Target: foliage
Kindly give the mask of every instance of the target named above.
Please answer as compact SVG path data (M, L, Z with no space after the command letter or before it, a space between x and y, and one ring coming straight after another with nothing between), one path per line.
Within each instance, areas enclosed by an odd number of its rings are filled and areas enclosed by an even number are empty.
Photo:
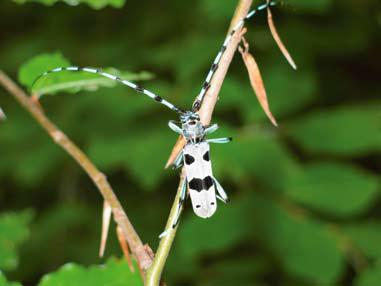
M37 2L42 4L49 5L49 6L61 1L64 2L69 5L74 6L84 3L95 9L99 9L103 8L108 5L109 5L116 8L120 8L124 5L125 1L126 0L13 0L14 2L22 4L28 2Z
M222 127L214 136L233 136L233 143L211 147L214 173L231 197L229 205L219 203L216 215L205 221L193 215L188 201L166 269L165 278L169 285L250 285L271 286L312 285L375 286L381 277L380 149L381 104L379 99L378 68L380 60L378 34L380 1L290 0L272 9L275 24L298 66L296 73L288 66L272 39L263 12L247 23L248 31L246 36L263 76L271 109L279 124L279 128L272 127L256 100L240 56L235 57L223 86L213 119ZM47 6L36 3L53 4L58 1L17 1L23 6L7 0L1 3L0 16L6 28L0 36L3 44L0 54L3 69L18 76L19 82L29 91L34 80L42 72L60 66L116 67L107 70L127 79L145 82L140 84L183 108L190 106L223 39L236 2L199 0L191 3L173 0L163 3L156 1L123 1L76 1L89 4L76 7L62 4ZM111 276L115 283L141 284L138 275L130 273L124 262L113 259L104 261L97 258L102 200L85 174L4 91L0 90L0 105L7 117L0 125L0 207L8 212L0 216L0 270L5 271L0 278L0 284L8 285L5 278L28 285L80 285L74 281L96 285ZM47 76L38 81L32 90L34 94L56 94L40 98L40 103L47 113L90 157L107 175L142 238L155 250L178 183L177 171L162 169L177 137L166 126L168 119L176 119L176 114L123 86L96 75L66 72ZM110 232L106 256L121 255L114 232ZM107 6L122 8L93 11ZM27 206L35 212L19 212Z
M129 270L127 262L123 261L118 261L114 259L110 259L105 265L99 266L94 266L87 268L71 263L64 265L57 271L44 276L38 286L76 286L80 280L81 285L98 285L100 286L105 285L119 286L126 285L143 285L137 272L137 269L134 274Z
M378 261L374 267L365 271L362 276L361 276L357 279L356 280L356 286L368 286L377 285L379 282L381 277L381 273L380 262Z
M8 282L5 277L3 273L1 271L0 274L0 286L20 286L21 284L14 282Z
M28 225L32 218L32 215L30 211L23 211L25 212L13 213L4 213L0 215L0 269L5 270L12 270L18 266L18 256L17 251L20 244L24 242L29 236L29 232Z
M344 217L356 215L369 208L371 204L376 198L379 192L379 183L377 178L371 174L367 174L360 169L352 167L348 165L329 163L313 163L315 164L306 165L303 171L291 176L286 188L289 197L298 202L328 214Z
M341 107L332 110L316 111L296 120L290 124L289 129L290 136L306 150L310 152L323 153L352 156L362 155L374 151L378 151L381 146L381 136L378 130L378 124L381 120L381 106L379 101L361 105ZM319 139L325 137L325 144L320 144Z

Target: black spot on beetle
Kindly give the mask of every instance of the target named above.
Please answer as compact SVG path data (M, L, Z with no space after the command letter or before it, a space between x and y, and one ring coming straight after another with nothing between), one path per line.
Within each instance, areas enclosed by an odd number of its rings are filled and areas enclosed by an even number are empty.
M203 154L203 159L206 161L210 161L209 152L210 151L206 151L204 155Z
M213 185L213 179L209 176L208 176L204 178L203 183L204 189L207 190Z
M203 180L198 178L194 178L188 183L190 189L200 192L203 190L204 190L208 191L211 186L213 186L214 182L212 178L213 177L208 176L203 179Z
M192 156L188 154L185 154L185 161L186 165L191 165L195 160L196 159Z
M199 208L201 207L201 205L197 205L194 207Z
M197 178L193 178L188 184L189 184L189 188L191 189L199 192L202 191L203 187L203 185L202 180Z

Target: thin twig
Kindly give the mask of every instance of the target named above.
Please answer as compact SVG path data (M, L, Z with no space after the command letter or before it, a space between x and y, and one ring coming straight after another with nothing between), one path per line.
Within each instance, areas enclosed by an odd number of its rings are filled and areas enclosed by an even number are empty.
M239 31L237 31L228 45L224 54L221 59L219 66L210 84L210 87L205 95L202 105L199 111L200 118L203 125L206 126L210 124L215 106L217 102L219 93L226 75L231 62L236 51L241 38ZM160 282L161 274L168 256L176 233L177 227L161 239L154 261L147 272L146 283L147 286L158 286ZM247 15L252 4L252 0L240 0L237 6L228 32L242 19ZM175 200L174 200L169 217L167 222L166 229L169 229L173 223L180 196L185 173L183 168ZM183 140L178 140L178 144L184 143Z
M89 176L97 187L104 199L111 206L115 221L122 231L139 265L143 271L146 271L152 263L152 258L146 249L126 214L107 180L105 175L99 171L96 167L80 149L59 129L51 122L40 107L18 86L3 72L0 69L0 83L25 109L29 111L34 118L56 143L61 147L74 159L78 162L78 163Z
M99 257L103 257L105 251L107 240L110 223L112 213L112 209L111 207L105 199L103 206L102 219L102 223L101 238L99 252Z
M136 272L135 271L132 260L130 255L129 248L124 235L123 232L119 226L117 226L116 229L116 231L119 243L121 247L125 258L127 262L132 273Z

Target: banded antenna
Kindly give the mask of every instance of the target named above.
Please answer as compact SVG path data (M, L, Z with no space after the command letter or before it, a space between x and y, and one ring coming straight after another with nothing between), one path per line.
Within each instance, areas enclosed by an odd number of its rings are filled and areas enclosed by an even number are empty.
M117 76L104 72L100 69L97 69L86 67L69 66L71 67L61 67L50 70L45 72L39 76L35 79L32 85L32 89L35 84L43 77L53 73L58 73L63 71L84 72L95 74L102 76L121 83L131 88L140 93L142 93L154 100L164 105L170 109L180 114L184 114L184 111L168 101L164 99L158 95L130 81L124 80Z
M234 34L244 25L245 21L249 19L254 16L258 12L264 10L271 6L275 6L277 2L271 1L261 5L251 11L247 14L245 18L241 19L233 28L230 32L225 39L221 48L212 64L212 65L202 86L201 90L193 104L192 109L193 112L197 112L200 108L205 95L207 91L210 87L210 83L215 73L218 68L219 63L226 49Z

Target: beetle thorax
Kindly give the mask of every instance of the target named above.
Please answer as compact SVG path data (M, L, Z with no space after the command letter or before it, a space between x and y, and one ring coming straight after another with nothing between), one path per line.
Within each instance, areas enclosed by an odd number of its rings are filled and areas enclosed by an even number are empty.
M187 112L182 118L182 126L183 134L187 142L197 143L202 141L204 139L205 135L205 129L201 122L199 117L197 113L189 112Z

